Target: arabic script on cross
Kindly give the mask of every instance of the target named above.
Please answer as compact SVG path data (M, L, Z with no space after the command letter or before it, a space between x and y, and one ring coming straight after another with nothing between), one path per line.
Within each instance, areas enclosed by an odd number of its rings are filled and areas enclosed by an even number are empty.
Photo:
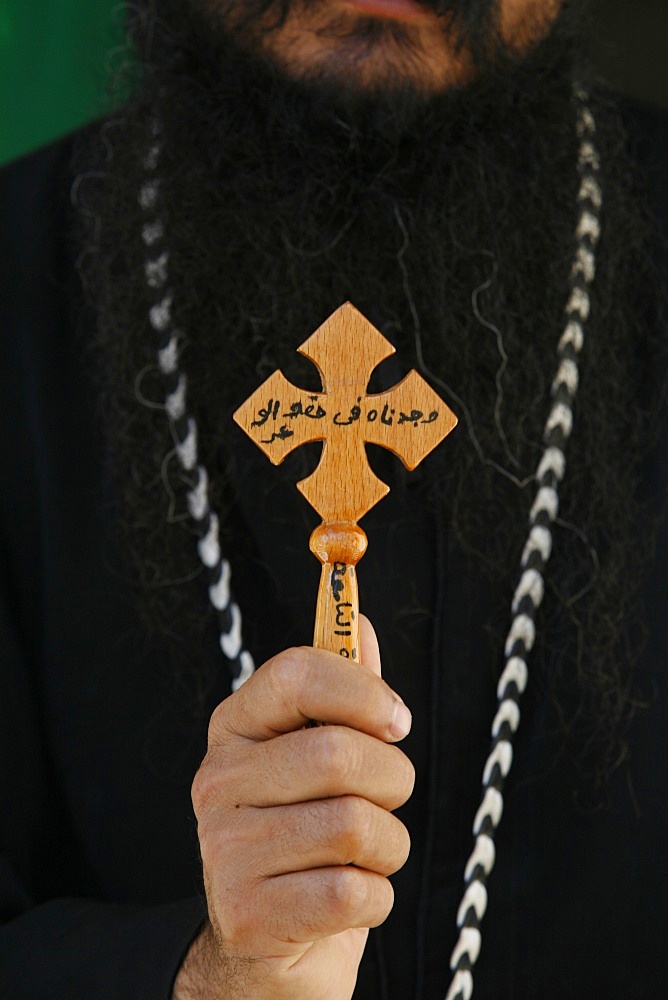
M338 308L297 350L316 364L322 381L322 392L314 393L294 387L279 370L273 373L234 414L234 419L274 464L279 464L295 448L309 441L323 440L322 456L314 472L296 485L324 521L312 534L311 549L323 564L316 616L315 645L358 659L356 565L366 549L366 536L357 523L390 489L371 471L366 455L364 443L378 444L394 452L411 471L458 423L455 416L417 372L411 371L397 386L378 394L366 393L372 370L395 350L385 337L349 302Z

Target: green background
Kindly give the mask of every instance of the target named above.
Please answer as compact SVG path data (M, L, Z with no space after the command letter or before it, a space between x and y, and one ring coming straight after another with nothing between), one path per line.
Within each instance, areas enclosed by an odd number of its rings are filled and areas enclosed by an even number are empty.
M122 37L123 4L116 0L0 0L0 163L70 130L108 108L106 79L123 60ZM668 6L664 0L600 0L593 31L594 46L602 71L624 91L668 106L667 64Z
M63 133L103 111L107 106L107 76L115 61L119 60L122 41L122 4L114 0L0 0L0 161L9 159Z

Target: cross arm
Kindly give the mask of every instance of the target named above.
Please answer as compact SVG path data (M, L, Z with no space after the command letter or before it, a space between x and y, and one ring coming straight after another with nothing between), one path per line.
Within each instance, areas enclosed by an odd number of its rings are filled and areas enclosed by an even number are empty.
M236 422L275 465L280 464L291 451L307 442L325 439L328 408L326 397L321 393L311 393L296 387L278 370L271 375L239 408L233 415Z
M409 470L413 470L456 425L457 419L454 414L416 371L412 369L398 385L386 392L365 397L365 440L388 449L398 456Z

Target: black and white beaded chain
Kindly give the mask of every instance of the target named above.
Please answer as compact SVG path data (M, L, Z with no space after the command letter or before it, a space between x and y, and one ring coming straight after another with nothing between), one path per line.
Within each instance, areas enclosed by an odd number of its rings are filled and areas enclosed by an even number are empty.
M183 338L172 318L173 293L169 281L169 252L165 240L165 225L160 216L160 180L157 174L161 146L160 129L157 123L153 126L153 144L143 160L147 176L140 189L139 202L145 216L141 237L146 250L145 278L154 300L149 312L149 324L157 336L157 364L165 382L165 410L174 444L175 453L187 490L188 510L196 528L198 554L209 579L208 595L218 619L220 649L229 665L232 677L232 690L236 691L254 672L253 656L243 647L241 611L232 597L230 585L231 569L221 550L219 539L220 518L210 507L208 470L198 459L197 425L187 406L187 380L179 365L179 354Z
M590 312L590 289L595 277L595 253L600 234L601 188L598 181L599 159L595 143L596 125L584 92L576 87L579 189L577 200L576 248L569 278L569 292L565 310L565 325L557 349L557 370L551 389L552 401L543 432L544 450L535 474L536 496L529 515L528 536L520 561L520 575L511 606L512 619L504 646L505 666L497 686L498 708L491 727L491 748L483 770L481 802L473 822L474 847L465 868L465 888L457 916L459 936L451 957L452 980L445 1000L470 1000L473 992L473 969L481 950L481 924L487 905L487 881L495 862L495 834L503 812L503 785L512 765L514 737L520 722L519 702L528 680L527 660L536 638L535 616L544 596L544 573L552 551L552 525L557 516L559 504L558 489L566 470L565 449L573 427L573 404L578 386L578 359L584 343L584 328ZM138 198L146 217L141 234L146 251L145 278L154 300L149 313L149 322L158 339L157 365L165 380L165 408L178 462L187 487L187 507L197 529L197 552L210 578L209 599L218 616L221 649L230 666L234 691L253 673L252 655L243 646L240 609L230 594L230 564L222 555L219 540L219 518L209 505L209 475L198 458L196 422L187 408L187 378L178 366L182 336L172 320L173 295L169 280L169 256L160 209L160 180L157 173L161 145L160 128L155 125L152 145L143 161L146 173Z
M551 388L552 402L543 433L544 450L535 474L536 496L530 512L528 537L521 557L521 573L511 604L512 620L504 646L505 666L497 686L498 708L491 727L491 748L483 770L481 802L473 822L474 847L465 868L465 889L457 915L459 936L450 960L453 977L445 1000L470 1000L473 992L473 969L482 948L480 927L487 905L487 881L495 862L495 834L503 812L503 785L512 765L514 736L520 721L519 701L528 681L527 659L536 638L535 616L544 596L544 572L551 554L553 542L551 526L557 516L559 504L558 488L566 469L565 448L573 426L573 404L578 386L578 360L584 341L584 326L590 314L590 287L595 277L595 253L600 234L601 188L598 181L599 158L595 143L596 124L584 93L576 88L579 189L577 200L576 250L569 277L569 294L565 309L565 326L557 348L558 368Z

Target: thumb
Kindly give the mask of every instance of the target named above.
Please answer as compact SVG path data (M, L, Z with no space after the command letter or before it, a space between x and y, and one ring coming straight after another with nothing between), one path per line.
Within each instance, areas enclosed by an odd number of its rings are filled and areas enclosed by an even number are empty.
M374 628L368 618L361 614L359 622L361 662L379 676L381 676L381 666L379 648L378 642Z

